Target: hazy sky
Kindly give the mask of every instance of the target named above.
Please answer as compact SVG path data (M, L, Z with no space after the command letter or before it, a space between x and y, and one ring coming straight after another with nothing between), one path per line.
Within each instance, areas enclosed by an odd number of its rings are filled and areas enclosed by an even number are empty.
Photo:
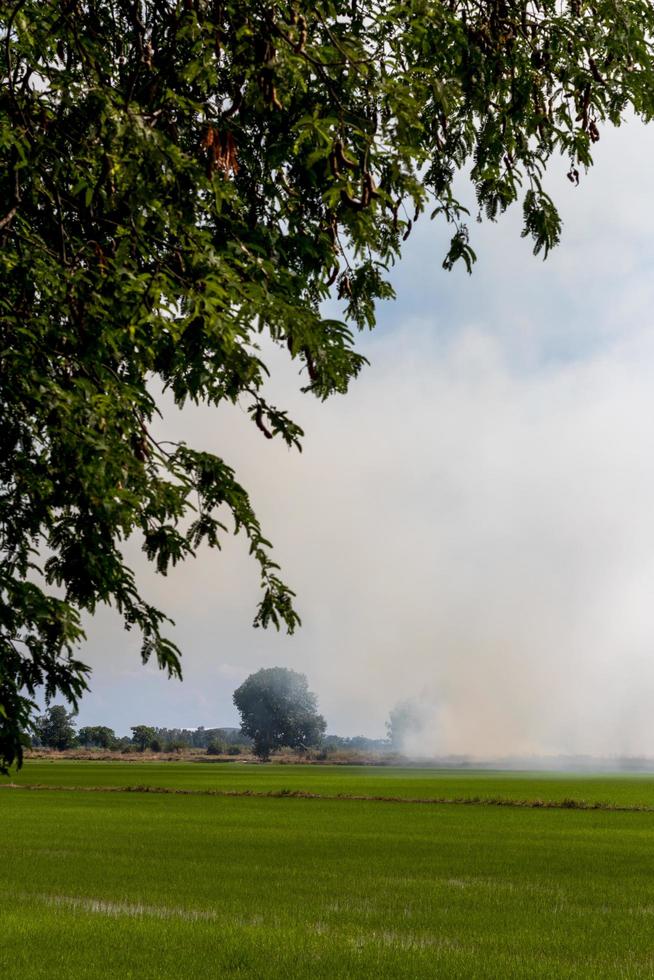
M173 634L185 652L183 685L140 665L137 637L123 632L116 616L104 611L90 624L84 655L94 668L91 691L81 705L79 724L109 724L122 733L138 723L184 726L237 724L231 693L247 674L261 666L284 665L306 672L333 733L382 736L390 708L400 699L417 699L424 725L420 741L436 754L545 753L654 754L654 244L653 129L631 124L616 132L606 131L596 149L596 166L576 189L565 180L565 162L552 167L549 186L565 218L563 243L545 263L532 256L530 243L520 238L519 208L495 225L470 225L479 260L472 276L440 269L448 231L426 220L419 223L393 276L399 298L380 309L380 327L360 340L371 365L346 395L322 404L298 392L302 380L282 352L271 353L273 401L290 409L307 433L302 455L264 440L239 409L176 411L166 402L165 433L225 456L247 487L288 582L295 588L304 626L293 638L250 628L258 596L256 570L241 539L229 540L222 553L205 552L164 579L150 574L136 546L132 552L146 594L177 621Z

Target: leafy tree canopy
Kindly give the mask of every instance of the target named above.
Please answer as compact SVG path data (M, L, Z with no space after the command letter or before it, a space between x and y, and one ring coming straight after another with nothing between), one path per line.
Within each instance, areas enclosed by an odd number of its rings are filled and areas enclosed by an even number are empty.
M156 734L155 728L144 725L138 725L131 728L133 744L137 746L140 751L145 751L151 745L155 738Z
M36 688L76 703L89 671L76 657L81 613L111 603L143 638L142 658L180 676L179 651L162 631L166 616L143 598L120 549L127 537L139 535L146 555L162 574L205 542L215 547L230 528L244 533L261 572L262 596L254 624L295 627L299 621L251 504L228 462L192 446L154 441L155 394L163 385L178 402L240 403L263 435L299 447L302 432L283 410L266 401L262 387L267 371L258 346L263 336L284 347L305 373L305 389L321 399L345 390L364 365L351 330L374 326L376 301L393 296L387 272L421 213L451 224L452 240L443 265L474 262L464 210L453 194L453 175L467 166L481 212L492 220L514 201L522 201L525 233L544 256L560 237L560 219L541 182L546 162L555 153L569 159L569 178L577 183L605 119L617 124L627 109L649 119L654 102L652 46L654 8L647 0L299 0L0 0L0 610L0 762L20 761L20 732L29 728ZM325 318L323 303L331 296L342 301L342 318Z
M305 748L318 744L327 728L323 717L317 713L317 696L309 691L306 676L287 668L274 667L262 669L248 677L234 693L233 700L242 718L241 732L253 740L255 754L266 761L272 752L282 747Z
M114 748L118 743L114 730L106 726L87 726L80 728L77 738L80 744L84 746L92 746L107 749Z
M41 744L46 747L63 750L73 747L77 740L73 718L74 714L68 712L65 706L56 704L47 708L43 715L35 719L34 730Z

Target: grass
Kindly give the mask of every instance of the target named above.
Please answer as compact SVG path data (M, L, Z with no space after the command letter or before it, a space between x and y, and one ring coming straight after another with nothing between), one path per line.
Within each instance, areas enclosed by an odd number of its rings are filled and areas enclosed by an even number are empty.
M566 800L631 807L654 807L654 775L601 775L583 776L578 774L506 772L351 766L311 766L192 763L51 762L36 760L26 762L24 768L11 780L19 784L95 787L157 787L203 791L210 790L265 793L283 791L316 793L325 796L347 795L429 799L473 799L560 802Z
M102 978L181 978L652 977L654 969L654 813L301 799L72 791L28 792L7 789L0 793L3 851L0 863L0 976L18 980ZM285 789L373 795L496 795L516 790L516 798L534 798L546 794L645 805L654 802L651 779L617 777L584 779L491 773L421 773L415 770L333 771L327 768L168 765L33 763L19 776L22 782L88 786L138 783L191 789L232 788L265 792Z

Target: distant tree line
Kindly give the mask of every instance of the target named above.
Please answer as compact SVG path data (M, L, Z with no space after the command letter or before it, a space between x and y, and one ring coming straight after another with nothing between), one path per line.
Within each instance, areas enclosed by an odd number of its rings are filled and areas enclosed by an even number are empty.
M139 724L131 727L131 736L117 736L112 728L101 725L76 727L75 716L62 705L50 705L35 722L31 742L32 746L63 750L79 747L112 751L180 752L187 749L202 749L209 755L238 755L242 751L253 751L263 762L279 749L290 748L301 752L319 747L324 751L340 751L379 752L398 747L412 719L408 703L398 705L391 713L387 739L373 739L362 736L346 737L325 734L327 722L317 711L317 696L309 690L306 676L287 668L273 667L262 669L250 675L234 693L233 700L241 716L241 727L199 728L169 728Z
M234 749L239 750L252 748L252 741L237 728L230 727L212 728L199 727L195 729L156 727L141 725L132 727L131 744L141 750L172 752L191 748L204 749L210 754L231 754Z
M32 746L62 750L80 747L117 751L135 751L174 752L189 748L205 749L209 754L223 754L250 749L253 742L237 728L228 727L187 729L137 725L131 728L131 736L117 736L112 728L102 725L81 727L77 730L74 714L69 712L63 705L51 705L36 720L34 733L31 739Z
M341 751L378 752L387 751L389 747L389 741L386 739L380 739L370 738L362 735L347 737L343 737L332 734L327 734L323 739L321 745L323 749L330 751Z

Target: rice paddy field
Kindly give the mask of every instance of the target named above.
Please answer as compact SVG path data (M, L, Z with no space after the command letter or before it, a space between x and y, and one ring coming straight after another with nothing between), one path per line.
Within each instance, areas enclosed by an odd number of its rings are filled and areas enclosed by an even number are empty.
M31 762L0 787L0 976L8 978L72 978L373 977L654 977L654 776L594 776L349 767L188 763Z

